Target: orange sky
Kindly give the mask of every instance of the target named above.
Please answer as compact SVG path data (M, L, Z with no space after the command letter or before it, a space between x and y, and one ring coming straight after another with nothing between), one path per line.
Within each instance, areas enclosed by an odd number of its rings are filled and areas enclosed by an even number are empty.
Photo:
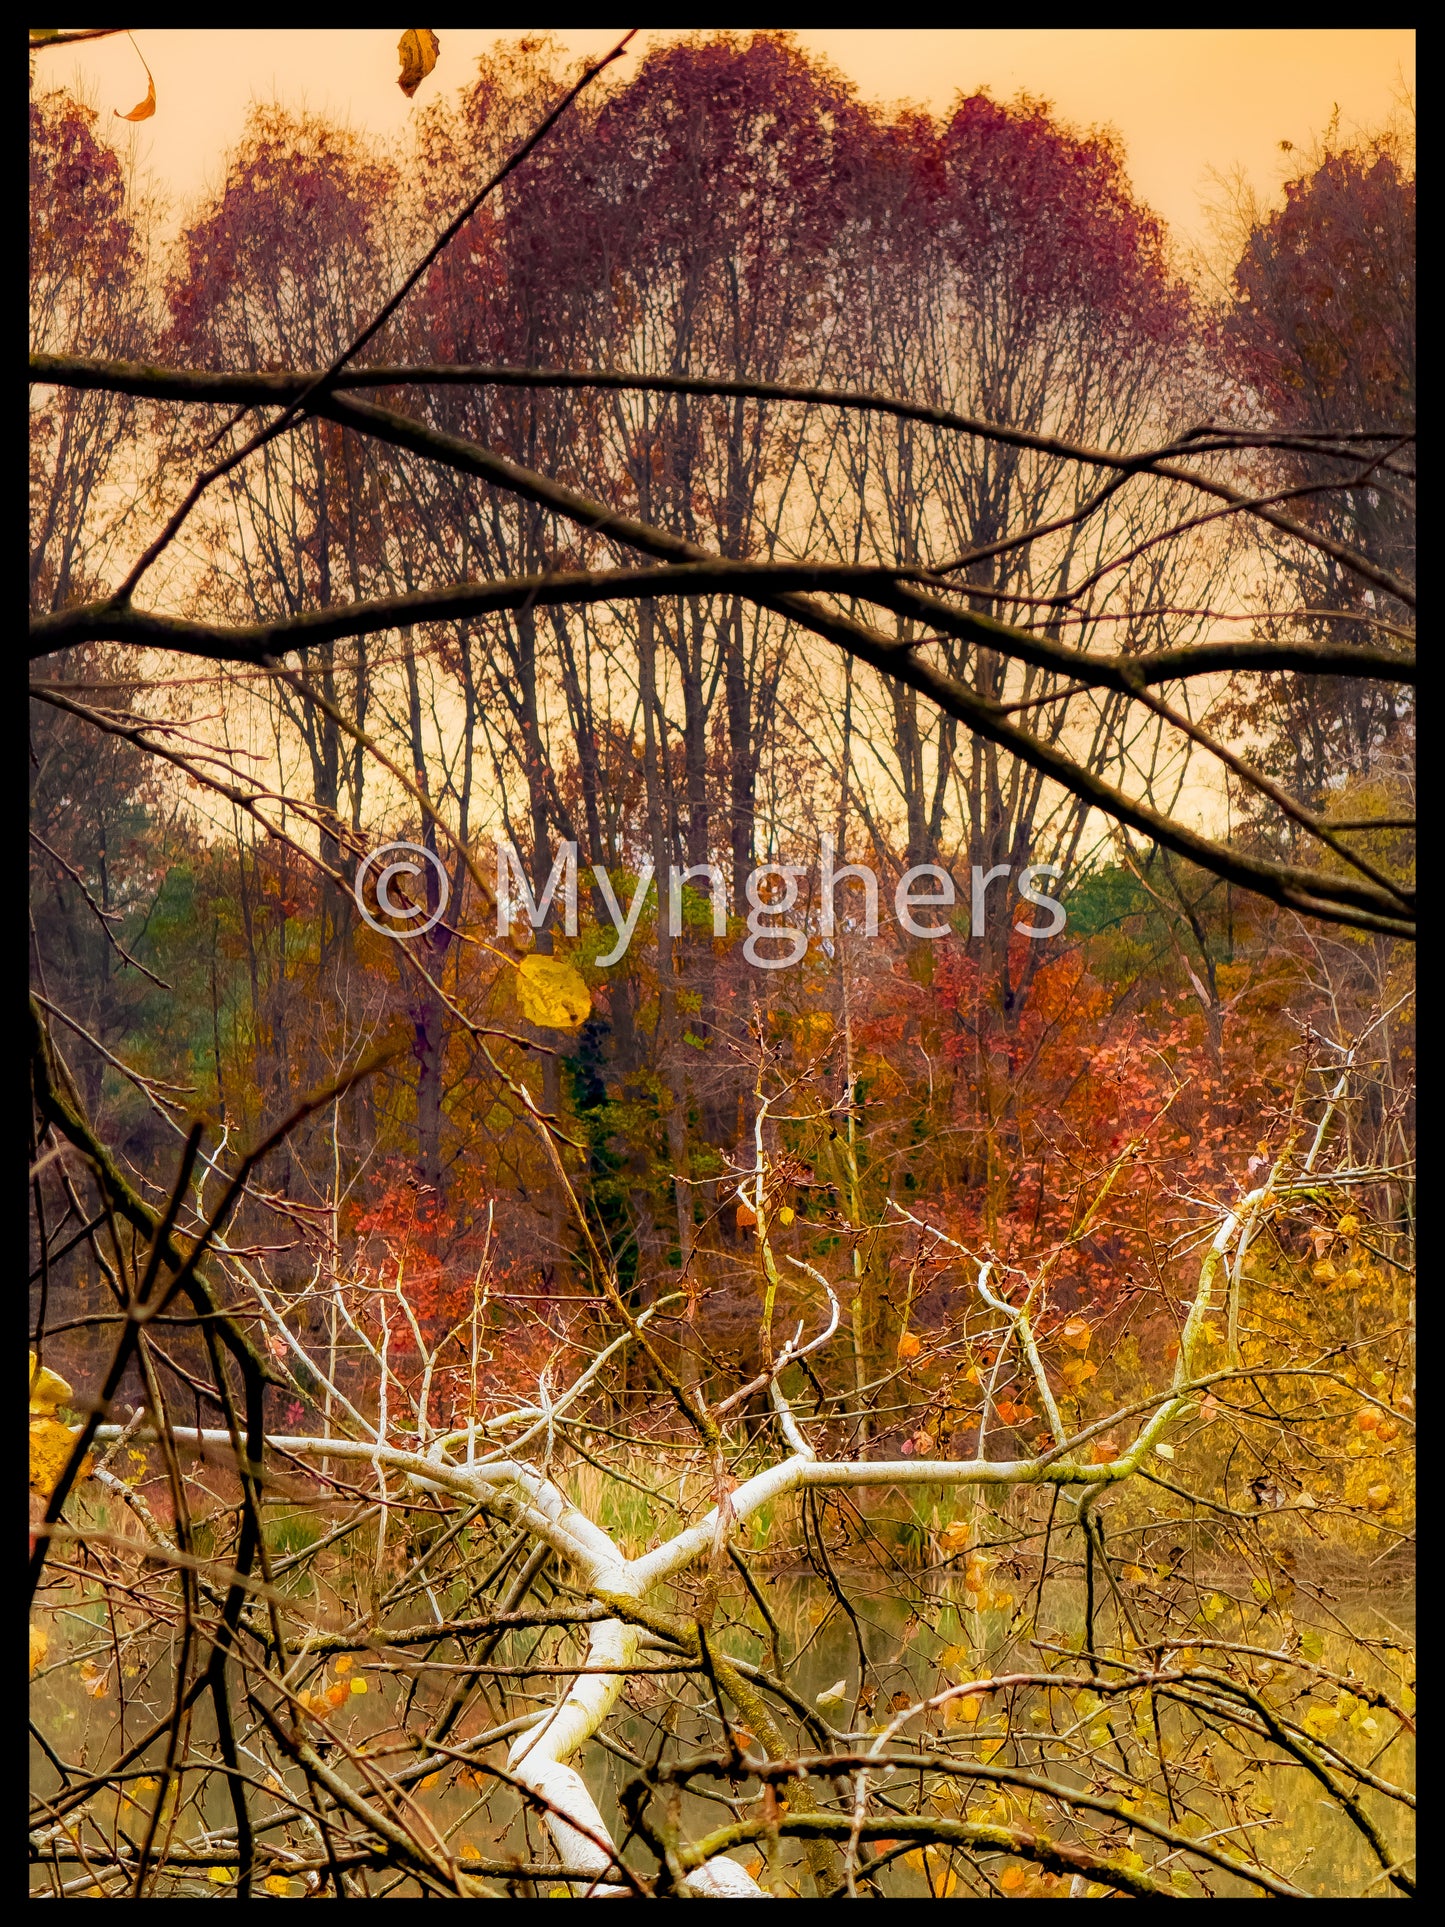
M1200 237L1210 172L1239 169L1266 195L1276 190L1288 163L1279 142L1306 143L1338 105L1345 127L1377 125L1414 86L1414 32L1408 29L948 30L831 30L799 32L800 43L831 58L871 99L908 99L941 109L960 90L986 86L1001 97L1023 88L1043 95L1076 123L1113 125L1125 141L1136 187L1186 242ZM308 104L384 135L402 130L413 108L396 87L398 29L224 30L137 29L137 42L156 79L158 113L140 129L140 158L175 195L188 198L212 176L254 96ZM79 84L102 110L127 109L146 94L145 76L135 49L124 37L39 54L38 83ZM497 37L496 29L439 29L442 60L417 96L418 102L469 77L478 54ZM552 30L570 53L593 54L612 46L625 29Z

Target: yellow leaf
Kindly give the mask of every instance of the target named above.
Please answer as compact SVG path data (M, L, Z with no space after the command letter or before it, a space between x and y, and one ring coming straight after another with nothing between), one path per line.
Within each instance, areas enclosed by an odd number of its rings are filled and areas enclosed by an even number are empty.
M46 1632L32 1623L29 1629L29 1671L32 1676L45 1659L48 1651L48 1636Z
M277 1897L294 1897L298 1891L299 1885L283 1875L274 1874L267 1877L263 1882L266 1891Z
M349 1689L351 1694L357 1696L365 1695L368 1691L368 1685L364 1678L358 1676L351 1679Z
M49 1498L70 1458L73 1447L81 1429L72 1430L51 1416L31 1419L29 1431L30 1487ZM79 1477L86 1477L93 1464L93 1455L87 1454L81 1465Z
M156 110L156 95L154 79L147 66L148 91L144 99L128 112L123 114L118 110L113 110L115 117L131 122L140 122L153 116Z
M572 965L558 957L532 954L522 959L517 968L517 994L522 1013L529 1021L541 1027L556 1029L575 1029L583 1023L591 1011L591 998L583 979Z
M954 1520L945 1528L940 1536L943 1544L950 1552L956 1552L966 1547L969 1537L969 1527L966 1521Z
M34 1415L51 1416L59 1405L72 1403L73 1389L65 1379L44 1367L37 1368L36 1355L32 1349L29 1356L30 1373L29 1411Z
M900 1336L897 1346L897 1358L902 1361L916 1357L921 1351L921 1341L915 1332L905 1332Z
M990 1762L1002 1748L1006 1736L1000 1736L982 1739L978 1743L978 1753L980 1760L986 1763Z
M429 29L403 31L398 48L401 65L398 85L409 99L413 97L421 83L434 69L439 53L439 40L434 31Z
M967 1695L948 1703L949 1718L956 1723L974 1724L978 1722L982 1708L982 1695Z
M948 1645L939 1655L939 1665L949 1669L966 1668L970 1662L970 1648L964 1643Z
M1395 1497L1392 1486L1382 1482L1370 1486L1365 1493L1366 1504L1371 1511L1382 1512L1390 1507Z
M208 1871L207 1878L212 1884L221 1885L228 1885L234 1881L235 1875L231 1868L223 1866L212 1866Z
M1302 1722L1307 1732L1318 1738L1325 1738L1339 1722L1340 1714L1334 1707L1313 1703L1307 1711Z
M794 1223L795 1213L791 1207L785 1206L779 1209L777 1216L779 1223L785 1226Z
M1343 1238L1348 1238L1356 1235L1359 1229L1359 1222L1357 1217L1352 1214L1347 1214L1338 1221L1336 1228L1337 1235Z
M334 1669L338 1675L344 1675L350 1672L354 1663L352 1656L348 1655L341 1655L334 1661Z
M1123 1567L1122 1576L1126 1584L1133 1585L1140 1585L1146 1583L1150 1575L1146 1570L1136 1564L1128 1564Z

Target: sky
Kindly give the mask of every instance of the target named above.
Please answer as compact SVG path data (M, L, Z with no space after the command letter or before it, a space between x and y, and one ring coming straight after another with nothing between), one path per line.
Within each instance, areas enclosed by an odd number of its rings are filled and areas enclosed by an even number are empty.
M1344 129L1378 126L1414 88L1415 35L1410 29L996 29L835 29L798 32L799 44L832 60L872 101L908 100L941 111L960 92L986 88L1003 99L1022 89L1043 96L1076 125L1111 125L1124 140L1135 188L1186 245L1205 239L1212 178L1239 174L1266 199L1276 196L1291 164L1282 142L1304 147L1338 108ZM139 128L139 159L180 204L213 182L254 98L308 105L383 136L400 133L417 106L471 78L477 57L498 37L496 29L440 30L440 64L409 103L396 85L398 29L137 29L134 44L124 36L40 53L37 81L78 86L103 112L128 110L147 93L142 56L156 79L157 113ZM626 29L556 30L517 27L505 37L550 31L569 54L594 57L614 45ZM632 44L636 50L676 34L650 31Z

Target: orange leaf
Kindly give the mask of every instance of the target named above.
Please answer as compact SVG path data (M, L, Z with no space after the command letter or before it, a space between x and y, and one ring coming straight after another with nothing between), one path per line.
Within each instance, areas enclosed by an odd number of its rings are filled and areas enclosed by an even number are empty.
M148 90L144 99L128 112L123 114L118 110L113 110L116 117L131 122L139 122L154 116L156 109L156 93L154 79L142 59L142 64L147 74Z
M434 31L429 29L411 30L402 33L398 48L401 65L398 85L409 99L413 97L421 83L434 69L439 53L439 40Z
M1117 1459L1120 1450L1117 1440L1111 1435L1094 1440L1091 1451L1091 1461L1096 1464L1110 1463Z
M1075 1317L1069 1319L1062 1327L1059 1334L1063 1343L1080 1352L1087 1351L1091 1342L1092 1332L1090 1326L1081 1318Z
M758 1221L756 1212L745 1202L739 1201L736 1210L736 1222L739 1228L748 1228L756 1225Z
M899 1338L897 1348L897 1358L902 1361L918 1356L922 1348L920 1339L915 1332L904 1332Z

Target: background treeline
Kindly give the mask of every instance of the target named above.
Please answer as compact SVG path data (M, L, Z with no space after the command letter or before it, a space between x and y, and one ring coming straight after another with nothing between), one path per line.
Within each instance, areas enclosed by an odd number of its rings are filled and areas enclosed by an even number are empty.
M1404 947L1305 924L1138 844L899 685L803 646L783 614L726 594L431 623L309 649L292 679L97 646L49 659L40 674L110 716L101 735L55 704L32 707L31 943L35 978L93 1118L137 1178L164 1191L187 1110L244 1144L378 1038L404 1034L408 1052L292 1136L232 1239L283 1290L402 1264L438 1321L468 1303L484 1243L520 1293L566 1296L576 1235L552 1170L460 1012L513 1034L487 1047L573 1140L568 1174L639 1297L687 1278L694 1369L728 1376L754 1358L759 1262L733 1190L766 1097L769 1154L789 1182L795 1249L848 1280L859 1407L910 1326L943 1327L949 1310L900 1229L872 1232L890 1195L1011 1257L1061 1238L1125 1151L1106 1226L1078 1246L1055 1303L1116 1307L1160 1350L1189 1200L1228 1195L1241 1156L1280 1149L1300 1103L1309 1027L1362 1045L1366 1098L1348 1113L1361 1167L1401 1166L1410 1129L1411 1007ZM1065 127L1041 101L963 97L946 116L876 109L780 35L673 43L583 99L465 231L366 356L377 365L490 364L866 389L1108 449L1151 447L1222 417L1287 431L1413 422L1414 163L1402 136L1324 141L1274 210L1244 210L1214 274L1184 270L1109 137ZM733 396L448 383L382 390L383 399L726 556L961 566L971 607L1087 648L1152 649L1220 633L1359 642L1396 613L1350 572L1149 476L1123 485L1064 457L863 410ZM31 96L32 347L214 370L318 369L350 341L449 211L566 87L555 52L527 41L499 49L468 89L419 115L406 151L386 152L323 120L259 106L211 193L173 219L129 172L92 110L61 91ZM170 607L252 622L451 581L609 566L609 541L450 470L312 418L223 479L165 562ZM938 944L844 929L791 972L755 972L691 893L681 937L647 909L625 962L598 969L613 932L598 894L577 936L537 934L583 969L595 1002L580 1033L530 1029L491 950L493 916L457 850L511 839L543 883L564 837L630 901L640 866L721 864L737 907L755 862L815 863L822 834L891 884L914 863L948 867L962 908ZM31 608L53 611L100 592L182 491L228 414L75 389L31 391ZM1213 723L1310 806L1348 821L1409 815L1413 718L1392 685L1272 676L1193 692ZM945 639L948 671L1162 809L1197 785L1200 810L1297 861L1285 818L1267 825L1113 696ZM425 841L452 869L452 912L418 948L430 985L362 922L338 876L390 835ZM1403 574L1413 568L1413 500L1385 482L1298 496L1291 511ZM970 869L1047 862L1067 871L1068 930L1049 944L1009 938L1018 898L995 885L985 928L969 930ZM1324 471L1304 446L1218 464L1264 496L1307 489ZM1404 873L1407 838L1388 826L1356 842L1389 875ZM46 1278L58 1312L87 1277L83 1249ZM1375 1215L1408 1237L1407 1192L1382 1182ZM170 764L137 741L136 720L169 723ZM224 788L269 791L275 836ZM547 1354L544 1330L496 1365L505 1374ZM427 798L421 810L367 743Z

